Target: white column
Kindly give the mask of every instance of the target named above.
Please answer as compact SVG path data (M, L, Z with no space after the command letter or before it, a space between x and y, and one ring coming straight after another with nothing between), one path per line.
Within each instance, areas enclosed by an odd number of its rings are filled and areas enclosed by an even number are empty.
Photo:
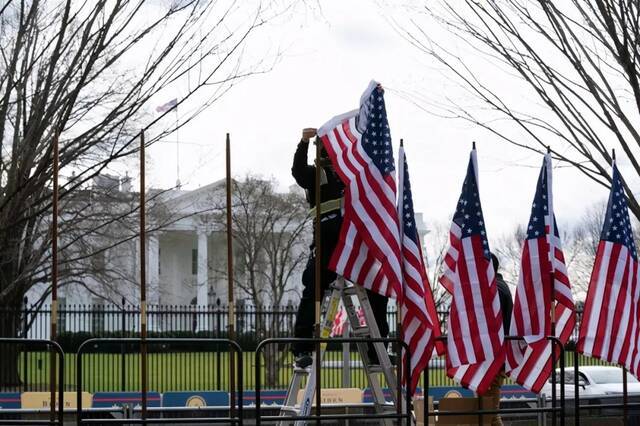
M147 301L148 305L157 305L160 301L160 285L159 280L160 264L160 243L158 235L150 235L148 239L147 264ZM156 315L148 315L148 328L155 331L159 330L159 325L155 316Z
M206 305L208 305L208 297L207 293L208 287L208 236L206 230L199 229L197 232L198 237L197 254L197 305L198 305L197 309L206 311ZM199 314L197 320L197 330L199 331L208 329L208 319L206 314Z
M208 257L207 232L204 230L198 230L197 261L197 305L201 305L204 306L208 304L207 290L208 278Z

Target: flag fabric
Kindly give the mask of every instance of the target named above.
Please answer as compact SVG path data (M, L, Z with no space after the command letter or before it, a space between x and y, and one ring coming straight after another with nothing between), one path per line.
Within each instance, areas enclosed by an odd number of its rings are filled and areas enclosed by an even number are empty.
M342 336L344 332L344 327L347 321L346 311L342 305L341 305L337 312L333 322L332 329L330 335L334 337L337 336Z
M451 306L447 328L448 333L447 348L447 374L465 386L482 395L487 391L495 377L504 365L504 336L501 311L494 268L492 264L479 195L476 153L475 147L471 153L466 176L450 230L450 245L444 259L444 272L439 281L451 295Z
M328 268L351 281L382 295L395 298L402 298L402 280L399 232L399 224L396 209L396 193L395 170L390 131L387 119L383 91L379 84L372 81L362 96L359 109L333 118L319 129L318 133L337 173L345 185L343 221L339 239Z
M511 340L507 345L506 372L515 382L538 394L549 377L553 368L551 364L551 352L552 342L545 337L554 335L559 338L563 345L567 343L575 326L574 304L553 208L551 169L551 157L548 153L544 158L538 180L525 240L522 246L521 266L512 315L509 334L513 336L523 336L525 340ZM555 334L552 328L552 311L555 303ZM555 351L558 356L561 348L555 347Z
M335 317L334 322L332 327L331 336L341 336L343 335L348 318L347 317L346 310L342 304ZM357 315L360 326L365 326L366 322L363 309L360 305L356 311L356 315Z
M157 107L156 108L156 112L161 113L166 112L177 106L177 98L174 98L166 103Z
M639 359L638 315L639 287L637 252L634 240L621 176L614 161L612 175L612 185L603 226L597 250L595 262L591 277L579 334L577 349L581 353L624 366L635 375L639 375Z
M398 215L401 225L403 288L403 298L404 302L401 307L401 323L402 337L409 347L411 375L411 388L414 392L421 374L427 366L433 352L437 338L441 335L439 322L431 288L426 272L419 236L416 228L408 166L403 146L401 143L399 155L398 179L399 185ZM439 353L443 352L443 345L438 345ZM402 356L403 363L407 360Z

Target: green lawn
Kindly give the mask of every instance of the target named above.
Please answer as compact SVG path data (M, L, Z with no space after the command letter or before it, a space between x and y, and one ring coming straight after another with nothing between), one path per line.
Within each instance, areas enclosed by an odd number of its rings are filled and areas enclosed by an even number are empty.
M189 390L228 390L229 376L229 354L225 352L214 353L194 352L182 353L152 353L148 355L148 376L149 389L159 392ZM83 389L90 392L103 391L140 390L140 355L136 353L124 354L83 354ZM22 379L26 378L31 390L46 390L49 382L50 357L48 353L28 353L25 366L25 357L20 357L19 371ZM292 375L292 357L288 352L273 386L267 386L264 366L262 362L262 388L286 388ZM255 389L255 356L253 352L244 352L243 357L243 383L245 389ZM65 354L65 389L75 390L77 383L76 354ZM324 368L322 372L322 387L342 387L342 368ZM443 369L431 368L429 372L429 386L451 386L456 384L447 377ZM362 369L352 368L350 374L352 387L366 387L366 381ZM324 359L335 361L342 359L342 352L329 352ZM607 364L580 355L580 364ZM566 366L573 366L573 353L566 353ZM351 360L359 359L358 353L351 353Z

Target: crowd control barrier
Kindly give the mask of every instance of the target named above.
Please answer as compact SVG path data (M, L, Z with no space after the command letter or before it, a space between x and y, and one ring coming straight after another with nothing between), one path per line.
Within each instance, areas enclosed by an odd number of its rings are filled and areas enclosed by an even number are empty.
M147 422L172 424L177 422L182 423L222 423L243 425L243 374L242 349L236 342L228 339L212 338L187 338L154 338L146 339L144 343L138 338L98 338L88 340L82 343L78 350L76 362L78 399L77 404L77 425L104 423L104 419L84 419L83 416L81 395L83 387L82 368L83 355L88 353L93 349L97 349L102 344L144 344L148 345L161 344L174 344L213 345L226 344L237 355L233 357L237 360L237 373L236 388L230 390L232 404L229 411L229 417L165 418L147 418L143 415L138 419L109 419L110 424L147 424ZM169 409L161 408L162 411L185 411L184 408ZM153 413L156 410L148 410ZM134 413L139 411L135 408Z
M56 393L52 388L50 395L50 416L49 420L40 420L36 419L30 420L20 420L19 424L42 425L63 425L64 377L64 353L59 345L55 342L50 340L40 339L6 338L0 338L0 348L4 345L20 345L31 348L38 348L47 347L49 351L57 356L57 396L58 404L55 403ZM0 424L16 424L16 420L0 419Z

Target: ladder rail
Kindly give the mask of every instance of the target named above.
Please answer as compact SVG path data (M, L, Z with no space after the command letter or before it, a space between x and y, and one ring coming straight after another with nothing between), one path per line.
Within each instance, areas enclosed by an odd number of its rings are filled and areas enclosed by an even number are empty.
M365 290L360 286L352 284L347 286L344 277L339 277L333 284L330 296L323 306L323 316L321 332L321 338L329 338L341 300L345 310L354 337L377 339L381 338L378 326ZM376 413L387 414L391 408L396 412L398 404L396 392L392 392L392 399L391 404L387 403L379 376L381 372L389 388L397 390L397 378L383 341L375 342L360 342L356 343L373 397ZM278 422L279 426L289 425L295 422L295 426L303 426L307 425L307 420L298 420L287 414L292 413L302 416L310 416L316 384L315 368L321 365L327 345L324 341L321 345L320 360L316 360L315 351L312 357L313 361L310 367L305 370L294 366L294 373L286 396L285 403L280 412L284 421ZM366 324L361 326L354 302L353 297L357 298L359 304L363 311ZM304 376L308 377L300 406L297 405L297 396ZM368 355L369 345L373 345L379 364L373 365ZM389 426L394 424L392 419L381 419L382 423ZM342 362L351 362L349 358Z

